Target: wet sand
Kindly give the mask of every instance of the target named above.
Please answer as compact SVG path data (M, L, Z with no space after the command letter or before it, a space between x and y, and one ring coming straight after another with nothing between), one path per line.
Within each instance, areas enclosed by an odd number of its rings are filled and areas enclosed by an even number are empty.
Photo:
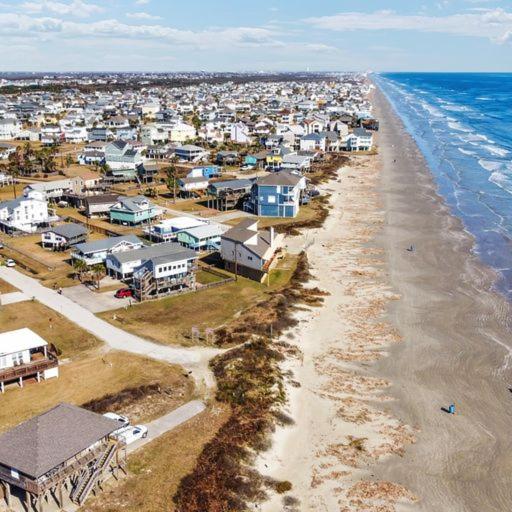
M324 191L330 193L332 210L324 226L290 241L290 249L306 248L315 285L329 292L323 307L299 313L300 324L282 337L300 350L300 357L286 359L282 369L288 373L286 413L296 422L291 427L278 427L272 439L272 448L258 459L257 467L264 475L292 482L293 489L284 496L275 494L254 509L266 511L389 512L395 511L478 512L512 510L512 458L511 454L512 394L507 390L512 381L511 333L507 325L512 311L504 298L491 290L496 276L472 255L473 241L435 192L435 185L422 155L379 90L372 96L382 128L377 137L379 155L354 157L349 167L339 171L339 179L324 186ZM454 402L457 413L451 416L441 410Z
M377 117L382 121L379 142L383 167L380 186L386 221L378 242L384 248L392 286L402 298L389 309L389 319L398 329L405 342L390 349L390 356L379 360L371 371L392 383L389 393L398 399L388 405L389 410L403 421L418 428L417 443L408 448L404 458L392 458L375 468L378 476L404 485L422 499L414 509L429 511L506 511L512 509L512 395L508 388L512 383L511 347L512 334L508 326L511 316L510 304L492 288L496 276L472 254L473 240L437 195L433 179L420 152L385 98L378 90L374 96ZM454 401L457 413L453 417L440 410ZM415 246L414 253L404 250L411 244Z

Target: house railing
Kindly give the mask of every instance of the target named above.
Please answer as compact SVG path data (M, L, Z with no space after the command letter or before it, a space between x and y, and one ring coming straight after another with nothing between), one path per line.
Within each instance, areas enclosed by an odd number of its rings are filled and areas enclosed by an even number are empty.
M20 474L18 478L13 475L10 469L0 465L0 481L8 483L36 495L42 494L47 490L52 488L70 476L74 475L94 461L101 457L105 450L107 441L104 441L94 448L87 451L82 456L76 456L53 469L45 475L37 480L34 480ZM116 439L118 450L122 448L127 444L124 441Z
M46 359L32 362L9 368L0 371L0 381L8 381L26 377L26 376L33 375L58 366L58 361L57 357L50 353L49 353Z

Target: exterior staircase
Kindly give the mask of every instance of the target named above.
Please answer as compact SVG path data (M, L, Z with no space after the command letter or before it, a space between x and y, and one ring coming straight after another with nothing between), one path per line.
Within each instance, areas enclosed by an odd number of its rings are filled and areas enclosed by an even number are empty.
M117 451L118 447L117 442L110 442L100 457L94 464L85 470L80 477L77 485L71 493L71 500L81 506L85 501L95 486L105 470L109 467Z

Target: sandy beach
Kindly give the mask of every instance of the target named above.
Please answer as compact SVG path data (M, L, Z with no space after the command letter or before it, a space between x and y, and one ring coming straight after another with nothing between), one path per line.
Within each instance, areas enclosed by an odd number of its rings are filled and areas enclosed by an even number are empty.
M339 171L339 178L324 187L331 195L332 211L324 226L290 243L295 248L305 245L317 286L330 293L321 308L300 312L300 324L284 337L299 348L302 356L285 361L284 370L289 372L287 413L294 419L294 426L276 429L271 449L258 459L258 468L263 474L293 483L292 491L285 496L274 495L257 510L376 511L508 511L512 498L509 430L511 417L509 329L510 305L491 289L496 277L470 253L474 242L437 196L431 175L420 152L378 90L373 97L380 124L378 156L354 156L350 166ZM454 402L458 413L449 416L440 409Z

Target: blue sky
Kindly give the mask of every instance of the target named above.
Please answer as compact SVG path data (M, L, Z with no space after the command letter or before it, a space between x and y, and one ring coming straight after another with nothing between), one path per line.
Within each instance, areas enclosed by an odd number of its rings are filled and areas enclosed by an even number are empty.
M91 70L146 71L185 71L202 70L225 71L293 70L458 71L512 71L512 0L440 0L435 2L414 0L363 0L358 2L338 0L205 0L0 0L0 30L3 46L0 70L67 71Z

